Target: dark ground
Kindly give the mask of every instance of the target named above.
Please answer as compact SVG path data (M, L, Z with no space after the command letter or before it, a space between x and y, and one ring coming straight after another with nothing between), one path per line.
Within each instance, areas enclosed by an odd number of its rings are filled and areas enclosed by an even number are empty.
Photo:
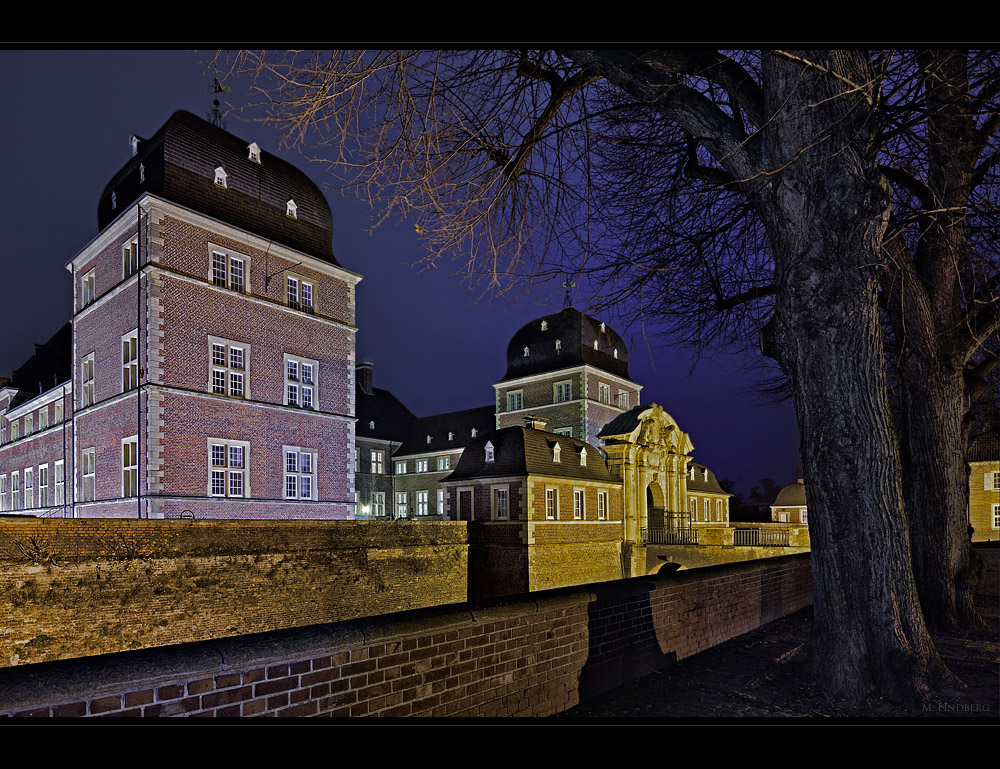
M1000 549L978 549L987 561L987 572L977 594L977 606L987 623L987 629L964 636L934 635L936 645L950 670L966 684L966 689L944 692L928 702L903 705L876 699L851 708L847 703L828 700L809 682L807 671L812 610L806 609L722 644L553 717L557 719L706 719L812 717L816 718L889 719L952 718L997 720L1000 715L1000 583L998 579Z

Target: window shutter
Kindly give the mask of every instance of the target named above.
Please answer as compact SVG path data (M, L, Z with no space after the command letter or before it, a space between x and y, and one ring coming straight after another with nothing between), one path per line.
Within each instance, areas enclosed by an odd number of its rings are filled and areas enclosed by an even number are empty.
M992 483L993 477L993 472L984 472L984 490L991 491L993 487Z

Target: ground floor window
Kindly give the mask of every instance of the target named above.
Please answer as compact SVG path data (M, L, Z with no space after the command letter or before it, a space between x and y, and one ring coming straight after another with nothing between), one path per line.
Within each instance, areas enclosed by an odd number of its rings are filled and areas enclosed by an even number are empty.
M316 452L313 450L290 446L284 446L283 450L284 458L284 499L303 499L308 500L315 499L316 479Z
M604 491L599 491L597 496L598 506L598 520L608 520L608 492Z
M416 492L416 511L418 516L421 515L425 516L429 514L429 492L425 490Z
M49 496L49 468L48 464L43 464L38 467L38 507L43 508L48 507L50 503Z
M546 502L546 519L551 520L556 520L558 517L558 491L554 488L546 488L545 496Z
M407 492L396 492L396 518L406 518L408 513L407 506Z
M371 500L372 510L372 514L377 517L384 517L386 508L385 505L385 492L373 492Z
M94 448L90 448L83 451L81 464L82 474L82 501L95 501L95 484L96 480L95 467L95 462L96 452Z
M61 506L65 504L65 489L64 464L64 460L57 460L54 466L54 487L55 491L54 506Z

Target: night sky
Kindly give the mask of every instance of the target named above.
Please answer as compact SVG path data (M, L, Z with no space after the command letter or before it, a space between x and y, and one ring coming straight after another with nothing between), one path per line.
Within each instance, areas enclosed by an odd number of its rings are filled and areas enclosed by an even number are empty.
M108 179L130 158L129 135L150 136L179 108L204 117L211 107L211 72L205 73L212 51L0 51L0 73L8 91L5 118L0 125L3 189L3 290L0 302L0 374L7 375L70 318L70 277L64 266L97 234L97 201ZM342 266L365 276L358 288L357 358L374 361L374 386L389 389L418 416L494 403L492 384L504 374L506 346L514 332L531 319L560 310L565 292L559 284L546 284L492 298L463 280L458 262L426 270L414 264L423 256L410 223L389 222L370 232L374 212L355 198L328 191L334 222L333 250ZM794 481L799 454L792 405L767 405L752 389L763 373L763 358L711 351L695 364L689 352L654 334L601 316L629 343L631 377L643 386L642 403L660 403L692 437L695 458L746 491L764 476L784 484ZM229 116L226 130L271 152L277 152L277 137L253 123ZM326 190L328 180L302 156L284 153L285 158L307 172ZM244 93L237 81L226 100L239 104Z

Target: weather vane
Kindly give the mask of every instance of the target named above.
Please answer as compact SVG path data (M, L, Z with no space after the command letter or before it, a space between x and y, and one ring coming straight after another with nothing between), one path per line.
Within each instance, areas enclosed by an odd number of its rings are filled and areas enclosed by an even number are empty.
M571 298L571 294L570 289L576 287L576 283L570 280L569 275L566 275L566 279L562 284L566 290L564 307L572 307Z
M206 115L207 119L215 126L225 129L226 125L218 98L218 94L227 93L231 93L231 89L223 82L219 81L217 69L213 65L213 84L208 88L208 92L215 95L212 108Z

